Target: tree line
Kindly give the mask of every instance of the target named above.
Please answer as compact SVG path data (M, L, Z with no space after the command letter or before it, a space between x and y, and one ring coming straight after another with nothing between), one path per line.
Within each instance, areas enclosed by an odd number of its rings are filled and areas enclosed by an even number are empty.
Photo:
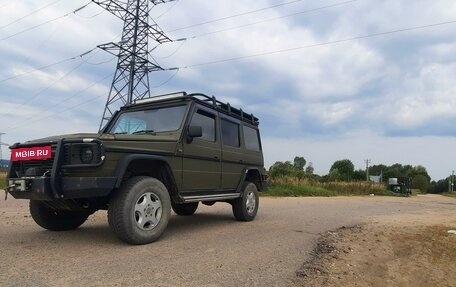
M274 179L280 177L292 177L300 179L307 179L322 182L343 181L347 182L358 181L366 181L367 177L366 170L360 169L356 170L351 160L347 159L338 160L333 163L328 173L322 176L314 174L314 169L312 163L308 164L304 157L296 156L293 161L276 161L269 169L269 176ZM422 192L439 193L448 191L448 186L449 178L444 179L437 181L432 181L425 167L419 165L415 166L396 163L388 166L383 164L373 165L368 168L368 175L380 176L382 182L387 184L389 178L393 178L406 177L412 179L412 189L418 189Z

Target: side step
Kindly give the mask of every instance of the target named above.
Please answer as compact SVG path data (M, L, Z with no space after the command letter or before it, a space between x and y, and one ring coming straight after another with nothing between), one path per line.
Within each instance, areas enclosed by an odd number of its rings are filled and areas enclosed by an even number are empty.
M241 197L241 193L230 193L228 194L224 194L204 195L198 195L182 196L181 198L183 199L184 203L196 202L203 201L219 201L224 200L235 199Z

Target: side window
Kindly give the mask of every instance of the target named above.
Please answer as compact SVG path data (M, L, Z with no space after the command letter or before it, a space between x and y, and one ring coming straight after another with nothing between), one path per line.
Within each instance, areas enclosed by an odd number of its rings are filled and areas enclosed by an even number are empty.
M222 136L223 144L226 145L234 147L240 147L239 132L239 125L235 123L223 119L221 120L221 124Z
M258 132L257 130L247 126L243 126L243 130L245 145L246 149L256 151L260 151L260 146Z
M215 142L216 137L215 134L215 116L209 113L207 113L201 110L199 110L194 114L190 125L193 126L201 126L202 128L202 137L198 138L205 140Z

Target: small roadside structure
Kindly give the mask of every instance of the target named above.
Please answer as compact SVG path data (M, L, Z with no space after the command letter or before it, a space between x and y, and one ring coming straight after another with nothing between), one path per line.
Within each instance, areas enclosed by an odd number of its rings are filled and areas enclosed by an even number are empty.
M388 180L388 184L389 188L392 192L406 194L411 194L412 179L408 177L399 177L395 178L389 178Z

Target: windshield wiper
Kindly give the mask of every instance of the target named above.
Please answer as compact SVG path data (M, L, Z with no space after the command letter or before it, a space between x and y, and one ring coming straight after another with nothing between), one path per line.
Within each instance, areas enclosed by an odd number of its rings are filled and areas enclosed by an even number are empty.
M133 135L140 134L150 134L154 135L157 134L153 131L155 130L138 130L140 131L136 131L132 133Z
M120 135L127 134L127 132L117 132L113 134L117 135Z

